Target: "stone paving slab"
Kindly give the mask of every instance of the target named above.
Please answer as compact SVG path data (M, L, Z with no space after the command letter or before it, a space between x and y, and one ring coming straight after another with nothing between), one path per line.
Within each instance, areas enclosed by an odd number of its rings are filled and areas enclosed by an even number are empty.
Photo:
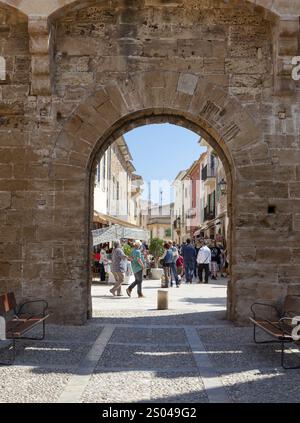
M15 364L20 365L20 364L31 365L38 365L42 366L43 364L60 365L66 365L66 367L78 364L90 348L90 344L71 344L67 342L37 341L27 341L24 340L17 342L17 352Z
M300 383L300 372L296 370L289 371L269 369L265 369L259 366L259 369L238 371L225 375L221 375L222 382L233 402L254 403L300 403L300 393L299 389Z
M261 367L276 368L280 367L280 350L270 346L262 346L262 348L257 348L257 346L231 346L227 344L219 345L206 345L206 352L210 358L214 361L216 367L224 373L230 372L233 369L239 369L244 370L251 368L257 368Z
M128 327L126 328L116 328L109 342L111 343L146 344L155 344L162 345L160 344L171 345L176 344L189 345L185 334L184 329L168 328L155 329L153 328L132 328Z
M151 402L174 403L207 403L208 399L203 382L202 382L199 374L196 370L192 372L157 372L151 381Z
M119 310L105 311L95 310L93 314L94 318L94 324L114 324L137 325L154 325L161 326L159 325L181 326L188 325L199 326L207 324L215 325L214 324L230 325L226 318L225 310L215 311L214 313L208 312L199 312L198 310L190 309L188 310L185 309L181 310L148 310L144 311L136 310L132 310L128 311L124 310Z
M204 387L199 378L198 372L174 372L128 371L122 371L118 370L117 372L108 371L104 371L100 373L93 374L86 389L81 398L82 402L141 402L186 403L190 402L197 403L206 403L208 400Z
M285 370L281 368L280 361L280 347L275 344L266 344L258 345L253 342L252 338L253 328L237 328L233 326L230 328L223 328L199 329L197 332L204 344L208 356L211 360L232 402L246 402L250 403L265 402L300 402L299 384L300 378L300 370ZM300 358L297 353L290 354L286 357L294 364L300 363ZM294 348L294 352L297 352L297 348Z
M222 327L217 328L213 326L207 328L203 328L197 329L197 333L201 338L204 343L212 343L216 344L218 343L222 344L227 343L232 345L249 344L253 343L253 327L236 327L232 325L225 325ZM267 337L264 335L265 339Z
M55 402L65 387L72 374L63 370L54 368L50 370L42 367L34 368L26 367L10 366L8 367L0 367L0 402L4 403L8 402L13 403L35 403L33 402L44 403Z
M78 326L73 326L71 325L65 326L50 324L46 324L46 331L45 340L48 341L78 342L91 343L95 342L95 341L103 329L103 326L99 325L94 325L89 321L86 325ZM35 327L32 331L28 332L28 336L37 335L41 332L39 327Z
M106 367L130 368L131 369L147 369L166 368L164 369L180 367L191 368L197 368L191 351L188 347L180 346L143 346L119 345L109 344L105 349L103 354L98 363L96 370L101 370Z
M150 395L150 386L152 375L150 371L117 371L117 372L102 370L92 375L88 385L81 398L82 402L108 403L113 402L145 402L149 401Z

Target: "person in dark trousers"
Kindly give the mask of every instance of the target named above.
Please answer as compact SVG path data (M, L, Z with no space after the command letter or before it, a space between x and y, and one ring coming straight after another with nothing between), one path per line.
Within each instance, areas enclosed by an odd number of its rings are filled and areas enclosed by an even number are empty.
M185 266L185 273L186 283L192 283L194 271L194 267L196 258L196 252L195 248L191 245L191 241L192 240L188 239L186 241L186 245L183 245L182 250L182 255L184 260Z
M165 243L164 246L164 251L163 255L159 258L161 264L162 264L164 271L165 282L168 287L170 282L170 286L172 286L172 284L171 265L173 261L173 252L169 243Z
M197 259L198 267L199 283L203 282L203 269L205 273L205 281L204 283L208 283L209 273L209 268L211 260L211 252L210 248L207 247L204 242L201 242L199 251L198 252Z
M216 241L214 239L210 248L211 252L211 278L215 280L217 280L217 274L219 266L221 256L221 252L220 248L216 245Z
M137 286L137 290L138 296L139 298L143 298L144 296L142 292L142 288L144 264L143 256L140 249L141 245L141 242L137 240L134 244L134 248L131 254L131 260L132 270L134 274L135 278L135 280L126 290L127 295L131 298L131 293L134 287Z
M200 247L200 242L198 240L195 242L196 258L197 258ZM194 277L197 278L198 272L198 267L197 260L195 260L194 273Z

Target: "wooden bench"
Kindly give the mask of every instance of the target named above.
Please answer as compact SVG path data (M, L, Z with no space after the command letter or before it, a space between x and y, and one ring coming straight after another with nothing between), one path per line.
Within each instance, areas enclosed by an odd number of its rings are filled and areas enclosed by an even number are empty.
M292 332L296 325L300 324L300 296L295 296L290 295L286 296L282 305L280 308L270 304L262 302L256 302L251 305L252 316L250 319L254 326L254 333L253 331L254 342L258 344L277 343L281 344L281 366L286 369L298 369L300 366L287 366L285 363L285 345L287 344L296 343L299 347L299 341L295 339ZM256 328L260 329L275 339L272 340L258 341L256 335ZM299 322L298 320L294 318L299 317Z
M18 305L15 298L14 293L8 293L0 296L0 346L4 347L7 345L12 348L13 357L10 363L0 363L3 364L12 364L15 358L16 340L19 339L42 340L45 336L45 322L49 315L47 312L48 308L48 303L44 300L36 300L24 302ZM37 337L28 337L24 335L40 323L42 324L42 334Z

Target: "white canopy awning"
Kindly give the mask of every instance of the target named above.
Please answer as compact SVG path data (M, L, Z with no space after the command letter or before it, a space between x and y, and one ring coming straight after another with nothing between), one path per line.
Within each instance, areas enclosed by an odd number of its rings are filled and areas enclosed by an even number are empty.
M135 239L148 241L149 237L149 231L143 229L126 227L121 226L116 224L111 226L96 230L92 231L93 242L93 246L95 246L103 243L112 242L119 239Z

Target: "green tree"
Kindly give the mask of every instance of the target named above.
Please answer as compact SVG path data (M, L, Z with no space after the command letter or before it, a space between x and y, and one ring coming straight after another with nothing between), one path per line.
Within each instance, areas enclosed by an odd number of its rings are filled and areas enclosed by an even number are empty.
M156 267L158 267L158 260L160 256L162 256L164 249L163 244L164 246L164 242L162 239L158 238L153 238L151 240L149 248L150 254L152 254L154 258Z

